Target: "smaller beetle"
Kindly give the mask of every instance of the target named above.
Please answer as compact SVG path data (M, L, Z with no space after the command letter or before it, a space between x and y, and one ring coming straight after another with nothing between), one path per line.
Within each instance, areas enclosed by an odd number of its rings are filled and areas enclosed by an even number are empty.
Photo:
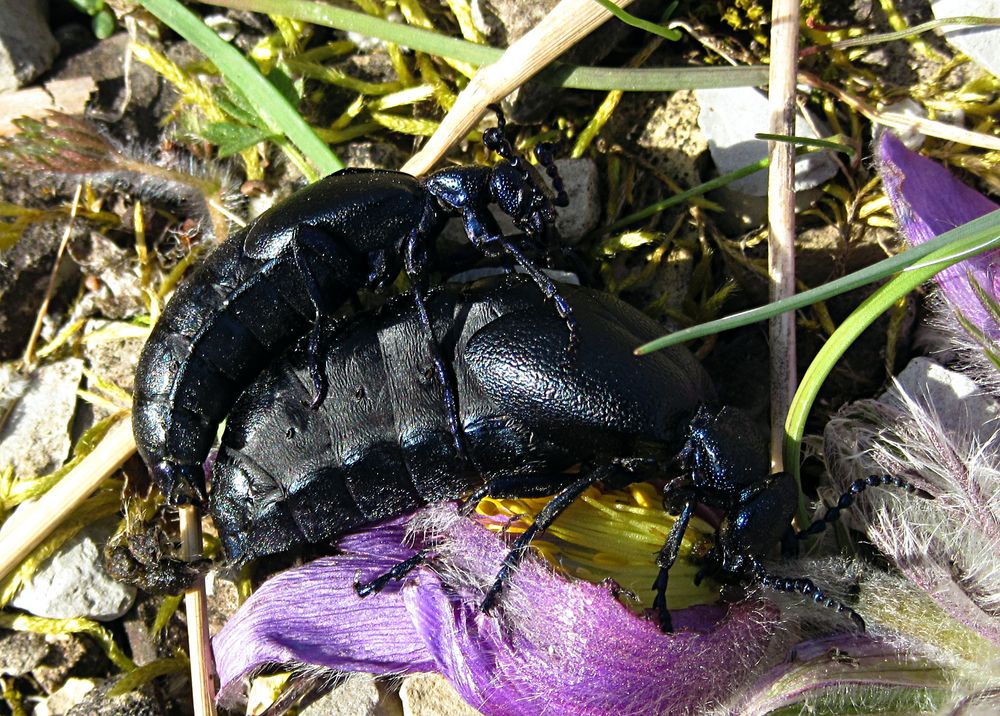
M382 288L404 268L410 280L422 332L423 348L442 387L449 431L460 454L464 451L456 404L425 305L427 257L447 218L460 216L470 242L488 256L504 256L520 265L556 308L568 330L571 349L578 342L575 321L565 300L550 278L532 263L515 241L503 235L488 207L495 203L534 243L543 242L555 216L554 206L565 206L569 200L553 163L550 145L539 145L535 152L555 184L554 198L545 191L535 170L515 152L504 134L503 114L495 107L500 126L484 132L484 144L503 158L494 166L464 166L442 169L422 179L401 172L351 169L335 173L299 191L255 219L248 227L224 241L195 273L182 282L155 325L139 359L135 380L133 426L137 447L159 489L171 504L203 502L206 491L201 467L215 439L217 428L243 389L276 357L311 328L308 350L312 408L319 406L326 389L318 348L319 323L363 288Z

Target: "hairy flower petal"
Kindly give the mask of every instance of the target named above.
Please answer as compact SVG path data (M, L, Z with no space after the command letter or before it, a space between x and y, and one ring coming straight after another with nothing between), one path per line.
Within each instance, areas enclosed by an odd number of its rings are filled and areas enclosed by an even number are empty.
M343 555L318 559L300 568L286 570L267 581L251 596L212 641L216 665L222 687L219 696L222 702L238 696L240 680L267 664L315 664L342 671L385 673L434 670L434 664L413 627L399 593L401 585L392 582L381 592L363 600L357 597L352 586L360 569L362 579L373 578L414 554L414 549L403 546L406 529L405 522L397 520L375 529L349 536L342 541Z
M995 417L1000 408L991 398L974 396L975 386L965 377L918 358L900 376L899 380L879 401L864 401L850 406L827 425L825 436L827 463L845 486L852 480L871 474L900 475L930 492L936 499L928 500L882 490L871 490L859 497L857 513L864 519L870 539L947 615L988 642L978 650L983 653L1000 649L1000 493L995 489L1000 480L1000 455ZM911 625L900 622L892 626L920 638L926 631L927 613L910 614ZM932 649L947 648L960 660L968 650L956 641L955 645L934 644Z
M705 605L673 613L677 632L663 635L654 623L634 615L619 602L612 587L566 580L530 554L514 575L494 615L483 615L477 607L507 552L506 543L471 520L457 519L453 509L426 511L420 518L414 546L405 546L402 522L396 521L341 540L341 556L321 559L278 575L256 592L213 640L224 700L235 696L241 678L268 664L296 665L313 664L341 671L365 671L378 674L438 671L446 676L469 703L488 714L532 714L544 711L567 714L688 712L724 702L749 675L767 666L777 628L777 609L753 600L728 609ZM402 585L391 584L379 594L360 600L351 587L359 568L362 581L379 574L424 546L433 544L435 571L421 566Z
M961 182L943 166L908 149L891 132L885 132L879 140L878 149L881 177L901 231L911 244L917 245L997 209L998 205ZM936 279L951 304L974 326L992 341L1000 340L1000 325L978 296L970 278L995 299L1000 288L1000 250L992 250L971 257L938 273Z
M793 657L764 674L752 688L747 690L739 701L730 704L731 712L747 716L761 716L794 706L802 713L847 713L856 711L858 703L877 703L876 698L892 705L894 713L912 713L937 712L940 705L950 698L950 681L945 671L924 659L900 654L894 644L857 634L843 634L796 644Z

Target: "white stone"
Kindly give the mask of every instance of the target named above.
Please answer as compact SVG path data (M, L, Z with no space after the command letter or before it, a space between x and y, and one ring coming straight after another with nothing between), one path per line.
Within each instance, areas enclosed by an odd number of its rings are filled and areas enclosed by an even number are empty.
M49 473L61 466L68 456L70 447L70 424L76 408L77 392L82 376L83 363L79 359L71 358L41 365L29 374L22 375L10 364L0 366L0 417L6 417L0 424L0 471L13 464L16 478L29 478Z
M749 87L704 89L694 90L700 109L698 124L708 140L711 155L720 174L725 174L767 158L768 142L754 138L755 134L768 132L769 110L766 96L757 89ZM794 189L800 191L815 187L834 176L838 167L824 151L801 156L796 162ZM765 196L767 192L767 171L763 170L728 184L731 189L755 196ZM819 138L800 112L796 119L795 136ZM817 118L811 121L825 137L829 131Z
M406 677L403 681L400 690L404 716L479 716L480 712L467 704L449 682L441 675L434 673L425 673Z
M105 543L116 526L112 519L86 526L42 565L29 582L16 595L9 605L39 616L53 618L85 617L101 621L110 621L122 616L130 607L135 597L135 589L114 580L103 567L103 551Z
M300 712L300 716L389 716L393 711L384 709L383 698L373 675L358 673L350 676L330 692L309 705ZM400 708L396 702L396 709Z
M86 695L96 688L97 684L94 680L74 677L70 677L60 688L36 706L33 712L33 716L61 716L68 713L71 709L82 701Z
M940 423L955 433L975 435L980 444L987 443L1000 428L1000 401L987 394L972 380L964 374L952 371L927 358L919 357L913 359L895 379L908 395L922 405L932 409L940 419ZM880 402L895 403L891 392L879 398Z
M892 113L914 118L925 119L928 113L923 106L911 98L906 98L897 102L881 107L881 112ZM897 127L891 127L890 131L897 136L908 149L916 151L924 144L925 135L912 126L904 130Z
M0 92L16 89L28 83L49 69L60 49L48 26L39 0L19 0L15 2L0 2Z
M569 206L562 208L556 208L557 215L555 226L561 238L567 243L575 244L585 235L596 227L600 218L602 203L600 199L598 171L595 163L589 158L555 160L555 165L563 181L569 200ZM551 186L548 176L540 169L547 184Z
M965 54L977 64L997 77L1000 77L1000 27L976 26L948 26L940 30L948 43ZM1000 18L1000 0L932 0L932 9L935 19L964 16Z

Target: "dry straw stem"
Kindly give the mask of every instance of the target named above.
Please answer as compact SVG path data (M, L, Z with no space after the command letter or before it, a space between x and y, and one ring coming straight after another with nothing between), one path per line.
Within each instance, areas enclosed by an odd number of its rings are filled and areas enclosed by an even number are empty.
M966 129L938 121L891 111L880 111L853 95L834 85L827 83L811 73L799 72L799 81L830 94L873 122L884 126L902 130L914 129L925 135L962 145L991 150L1000 150L1000 137Z
M35 349L50 302L55 290L58 274L73 228L78 211L83 185L78 183L72 204L70 216L56 254L50 274L48 285L34 325L28 341L22 361L25 366L31 366L35 360Z
M194 711L197 716L212 715L216 713L214 701L215 687L215 672L209 638L207 610L207 602L203 577L199 578L195 586L185 593L185 607L187 619ZM203 547L199 512L195 506L185 505L179 508L180 531L182 542L182 557L188 561L194 561L202 555Z
M530 31L510 45L498 62L481 68L458 96L453 106L423 149L415 155L402 167L402 171L417 175L427 173L453 144L463 139L476 125L491 103L500 100L542 70L552 61L582 38L612 17L611 13L593 0L563 0ZM619 7L627 7L633 0L611 0Z
M23 560L60 524L110 475L135 451L135 443L128 414L124 414L122 418L112 425L100 443L72 470L33 504L23 506L10 518L14 523L6 538L0 542L0 580L4 577Z
M770 281L769 300L773 302L795 294L795 196L793 187L795 155L795 145L785 142L771 142L768 189L768 268ZM769 76L769 131L775 134L794 135L796 111L796 80L798 49L799 5L798 0L778 0L773 4L771 41L772 51ZM770 319L769 326L770 351L771 451L772 471L783 471L784 424L796 385L795 362L795 312L784 312Z

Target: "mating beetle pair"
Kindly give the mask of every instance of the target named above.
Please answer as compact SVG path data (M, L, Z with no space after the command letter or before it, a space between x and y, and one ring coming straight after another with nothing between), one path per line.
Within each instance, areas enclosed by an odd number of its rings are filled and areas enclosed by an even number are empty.
M198 273L179 288L150 337L137 372L134 426L140 452L171 503L204 501L202 466L222 417L230 415L207 501L229 559L236 563L310 542L319 542L430 502L456 498L473 490L466 509L485 496L555 496L514 544L482 606L489 610L529 543L592 483L612 486L658 477L679 465L685 477L671 484L666 500L680 515L660 555L656 603L664 629L671 626L665 595L668 574L695 503L719 507L725 515L705 571L809 595L861 621L851 609L826 597L809 581L773 577L759 560L787 529L795 503L794 485L785 476L768 476L763 443L749 439L748 419L736 410L714 408L714 390L699 363L681 347L637 360L630 351L662 332L654 322L616 299L593 291L555 286L497 226L487 206L496 202L534 242L544 240L554 209L567 199L545 149L541 154L558 192L552 200L503 137L502 125L484 138L504 159L495 167L449 168L422 180L394 172L343 171L294 195L220 246ZM489 255L505 255L525 269L529 278L508 277L463 289L449 287L428 293L424 276L427 251L448 215L461 215L470 240ZM339 325L327 319L331 311L361 288L383 286L403 265L414 293ZM372 591L417 563L413 560L359 591ZM265 366L301 335L298 346L249 385ZM577 463L585 468L577 476L564 472Z
M411 296L401 296L376 313L357 316L346 325L322 324L320 342L331 387L323 404L310 410L309 341L302 341L281 360L275 361L236 403L227 424L213 472L210 509L229 561L237 564L306 543L327 542L348 531L410 511L424 504L463 497L468 512L484 497L554 496L513 545L482 605L489 611L530 542L591 484L613 487L682 471L687 476L670 483L666 500L681 511L661 554L656 604L663 629L671 629L665 596L666 577L695 504L704 502L725 512L704 572L805 594L862 622L854 611L821 593L809 580L785 579L767 573L760 561L788 528L798 495L794 482L786 474L766 478L766 454L743 412L714 406L714 390L702 367L685 348L675 347L636 360L632 348L660 334L659 325L610 295L578 287L560 287L580 329L581 344L568 359L562 322L544 305L529 279L508 275L461 287L449 285L432 292L426 304L458 397L460 427L467 440L468 460L455 453L441 396L424 349L419 314ZM358 590L365 594L404 574L420 560L418 556ZM841 500L840 509L867 486L894 482L874 477ZM810 534L838 517L834 507ZM579 474L565 471L581 463Z

